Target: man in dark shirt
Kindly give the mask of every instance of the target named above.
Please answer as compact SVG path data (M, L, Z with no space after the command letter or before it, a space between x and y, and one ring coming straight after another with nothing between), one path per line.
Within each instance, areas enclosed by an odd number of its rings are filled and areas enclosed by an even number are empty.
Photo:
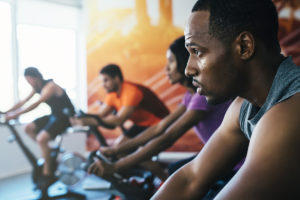
M23 100L19 102L6 112L6 121L13 119L38 107L42 103L48 104L51 109L51 114L42 117L37 119L25 126L25 132L34 140L39 144L42 154L45 161L43 169L43 174L45 177L45 179L49 179L53 177L53 171L50 170L50 148L48 142L59 134L63 133L68 126L70 126L69 119L66 114L70 114L74 113L74 108L68 96L64 90L52 80L44 80L42 75L37 68L33 67L29 67L25 69L24 75L27 81L32 87L32 92ZM23 109L24 104L30 100L36 93L40 94L39 99Z

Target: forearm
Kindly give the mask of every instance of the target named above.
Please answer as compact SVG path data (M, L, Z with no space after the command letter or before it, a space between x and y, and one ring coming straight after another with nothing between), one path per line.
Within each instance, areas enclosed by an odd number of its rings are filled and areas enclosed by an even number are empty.
M20 102L16 104L11 108L6 111L5 113L8 113L14 111L18 109L24 105L24 104L23 100L22 102Z
M215 133L210 139L208 143L204 147L195 159L189 163L179 170L175 175L170 177L168 180L155 196L152 200L163 199L172 199L176 200L187 199L201 199L211 185L219 178L224 174L232 169L237 162L245 155L247 148L247 140L243 139L238 136L238 138L230 137L225 136L222 134Z
M112 129L122 125L124 121L122 120L117 116L109 116L105 117L100 117L98 121L99 125L105 127L105 128L109 128Z
M157 138L150 142L145 146L141 148L135 152L121 159L115 163L116 170L119 171L125 170L138 164L144 161L146 161L152 158L152 156L154 156L158 154L160 152L166 149L172 145L172 143L168 141L166 141L166 138L160 137L161 138Z
M111 120L106 120L110 118L109 116L112 114L114 108L105 104L102 104L100 109L99 112L92 114L86 114L86 116L89 116L93 118L97 121L97 123L93 125L102 126L106 128L113 129L120 124L109 121Z
M160 130L164 133L162 135L158 136L152 140L145 146L136 152L130 155L119 161L120 162L116 165L121 169L127 168L137 164L140 162L145 161L149 159L153 156L173 145L174 142L179 138L196 123L197 120L194 119L194 114L199 113L197 112L192 112L193 114L192 115L190 111L189 114L186 114L183 116L174 124L165 131L165 129ZM196 119L200 116L195 116Z
M115 123L113 123L109 121L107 122L108 121L104 119L106 118L102 118L98 116L96 118L98 125L109 129L113 129L117 127L115 126L119 126Z
M11 112L16 110L20 108L28 101L34 96L35 92L34 90L28 95L30 96L28 96L24 99L20 101L11 108L6 111L5 113Z
M124 153L129 152L136 149L142 145L146 144L149 141L160 134L162 131L161 132L159 128L157 125L148 128L137 136L117 146L115 150L116 150L116 154L120 154Z
M152 200L170 200L168 199L177 200L184 200L188 199L190 200L197 199L201 199L206 193L208 189L204 187L198 187L199 185L194 181L197 174L195 173L191 174L192 168L191 164L190 163L186 165L181 169L176 172L170 177L167 180L163 185L155 194L151 199Z
M40 103L41 102L37 102L33 104L32 104L26 108L17 112L17 114L18 116L31 111L37 107Z

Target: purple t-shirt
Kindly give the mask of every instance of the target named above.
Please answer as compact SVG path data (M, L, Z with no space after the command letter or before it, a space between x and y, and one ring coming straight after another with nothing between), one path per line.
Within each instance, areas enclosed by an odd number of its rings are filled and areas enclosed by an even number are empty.
M182 104L188 109L186 110L202 110L208 112L208 115L196 125L195 124L194 129L198 136L202 141L205 144L213 133L219 127L228 108L232 101L228 101L224 103L216 105L208 105L206 100L204 96L199 95L198 93L192 94L188 92L187 92L184 97L181 103Z

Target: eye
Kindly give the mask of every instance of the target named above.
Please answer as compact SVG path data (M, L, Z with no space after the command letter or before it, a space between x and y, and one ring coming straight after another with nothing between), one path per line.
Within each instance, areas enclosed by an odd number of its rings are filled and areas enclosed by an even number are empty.
M201 51L195 48L190 49L192 50L192 53L198 56L199 56L203 53Z

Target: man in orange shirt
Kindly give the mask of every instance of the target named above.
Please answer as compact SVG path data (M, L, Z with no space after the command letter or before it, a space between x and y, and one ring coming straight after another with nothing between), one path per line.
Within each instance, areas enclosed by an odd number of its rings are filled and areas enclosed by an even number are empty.
M103 67L100 71L100 77L103 86L108 94L97 115L101 119L97 120L91 117L83 118L77 118L73 119L73 124L90 125L98 125L109 128L114 128L123 124L128 119L132 121L134 124L119 137L116 143L121 143L135 136L147 128L156 124L162 119L169 114L169 110L159 98L148 88L138 84L123 80L123 75L118 65L110 64ZM114 111L118 112L114 115L110 115Z

